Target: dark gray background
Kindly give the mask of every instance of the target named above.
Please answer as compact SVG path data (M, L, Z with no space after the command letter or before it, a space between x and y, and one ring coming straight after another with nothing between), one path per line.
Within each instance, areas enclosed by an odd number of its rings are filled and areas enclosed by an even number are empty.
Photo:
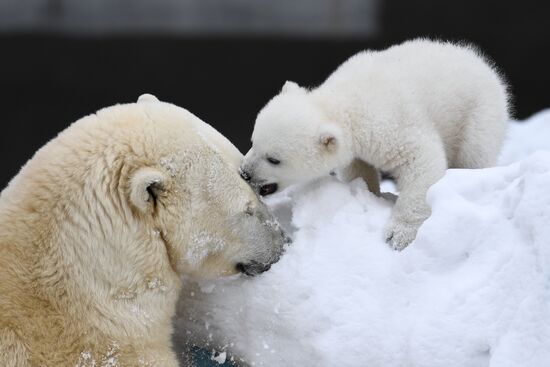
M0 172L0 190L38 148L75 120L100 108L117 103L134 101L142 93L147 92L186 108L222 132L244 152L249 148L249 140L256 113L280 88L287 78L309 87L321 83L335 67L355 52L367 48L383 48L411 37L426 36L473 42L479 46L496 62L511 84L516 117L523 118L550 105L548 89L550 82L550 45L548 21L550 2L529 0L520 2L487 0L442 1L438 0L289 0L267 1L240 0L0 0L0 98L1 116L0 153L2 165Z

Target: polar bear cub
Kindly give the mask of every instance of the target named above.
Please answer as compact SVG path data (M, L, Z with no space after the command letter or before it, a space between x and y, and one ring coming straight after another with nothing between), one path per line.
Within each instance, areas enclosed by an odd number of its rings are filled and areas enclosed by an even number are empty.
M26 367L45 366L152 366L175 367L179 364L171 345L172 322L183 275L210 278L242 272L252 275L265 271L281 254L286 237L253 190L239 176L238 170L242 155L226 138L186 110L145 95L136 103L109 107L76 122L36 153L0 196L0 366Z
M400 193L386 229L386 238L393 248L402 249L414 240L419 227L430 214L430 209L426 202L426 194L429 187L443 176L446 168L483 168L495 164L505 133L508 119L508 98L506 85L492 66L472 47L421 39L417 39L379 51L364 51L353 56L345 62L319 87L308 90L288 81L279 93L258 114L252 136L253 146L246 155L241 167L243 177L259 190L262 195L267 195L293 184L317 178L336 171L348 180L360 176L366 179L371 191L379 193L378 177L374 169L390 173L395 179Z

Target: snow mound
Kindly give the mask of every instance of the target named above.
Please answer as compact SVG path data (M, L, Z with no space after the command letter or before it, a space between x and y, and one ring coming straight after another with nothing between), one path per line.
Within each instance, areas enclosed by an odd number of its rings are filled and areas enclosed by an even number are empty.
M479 170L451 170L427 193L433 214L421 227L415 241L402 252L391 251L383 239L383 230L393 204L370 194L361 179L347 184L328 178L294 190L270 201L283 225L293 231L294 242L273 269L253 279L241 276L208 284L189 284L182 298L176 328L180 340L211 348L215 355L226 351L253 366L511 366L548 366L550 362L550 151L537 153L508 166ZM534 148L550 148L550 116L548 112L535 116L534 125L514 126L501 159L502 164L510 163L514 156L522 158ZM540 135L543 126L546 130L546 143ZM542 139L535 144L531 138L532 134ZM546 125L540 122L545 115Z

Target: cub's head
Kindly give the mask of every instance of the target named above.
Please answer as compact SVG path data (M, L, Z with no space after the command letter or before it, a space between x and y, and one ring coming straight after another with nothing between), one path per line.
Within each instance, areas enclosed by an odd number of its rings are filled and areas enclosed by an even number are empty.
M328 174L340 165L345 153L341 147L343 139L341 129L330 121L320 107L311 98L308 91L295 83L287 81L279 94L272 99L258 114L252 136L252 147L246 155L241 166L241 175L262 195L269 195L290 185L311 180Z

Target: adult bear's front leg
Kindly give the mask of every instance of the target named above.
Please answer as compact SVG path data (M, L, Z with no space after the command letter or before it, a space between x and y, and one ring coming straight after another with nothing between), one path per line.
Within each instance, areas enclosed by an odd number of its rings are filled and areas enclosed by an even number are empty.
M427 190L444 175L447 165L445 154L442 144L437 140L426 141L426 145L415 145L414 149L410 150L407 158L403 164L394 169L392 173L396 179L399 196L393 209L390 220L386 227L386 240L395 250L402 250L415 239L419 227L430 214L430 208L427 204L426 199Z

